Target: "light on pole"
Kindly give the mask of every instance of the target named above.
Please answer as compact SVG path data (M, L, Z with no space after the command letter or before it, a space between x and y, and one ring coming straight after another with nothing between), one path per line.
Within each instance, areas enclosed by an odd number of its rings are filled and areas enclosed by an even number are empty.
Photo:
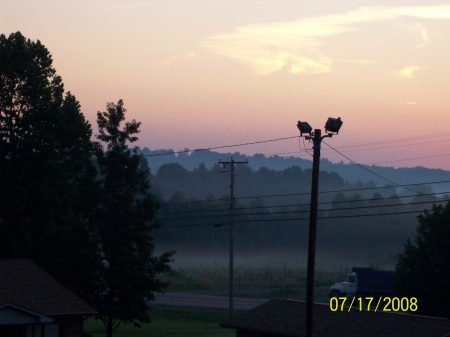
M312 127L306 122L298 121L297 126L301 134L305 139L313 141L313 164L311 188L310 215L309 231L308 250L307 274L306 297L306 308L305 317L306 327L305 331L307 337L313 337L313 314L314 292L315 253L316 247L317 210L318 200L319 171L321 143L324 138L333 136L333 134L337 134L343 123L340 117L338 119L329 117L325 125L325 129L326 135L322 136L320 128L312 131ZM307 133L307 137L303 135Z

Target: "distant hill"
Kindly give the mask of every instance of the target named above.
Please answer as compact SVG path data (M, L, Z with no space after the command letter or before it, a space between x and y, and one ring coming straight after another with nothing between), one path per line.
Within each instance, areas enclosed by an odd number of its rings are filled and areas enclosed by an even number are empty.
M247 160L249 169L257 170L263 167L273 170L280 171L293 166L297 166L304 170L312 168L312 161L305 159L290 156L284 157L276 155L272 156L266 156L263 154L256 154L252 156L245 155L238 152L230 153L222 153L206 150L195 151L191 152L187 149L183 152L179 151L175 154L174 150L168 149L152 150L146 147L140 150L147 160L152 174L156 173L161 165L169 163L175 163L179 164L188 170L192 170L202 164L203 164L209 169L219 162L219 160L228 160L232 157L235 160ZM450 191L450 171L422 167L404 168L398 168L378 166L373 165L369 166L363 165L363 168L355 164L333 163L323 157L321 160L320 169L324 171L336 173L345 180L351 183L355 183L359 181L365 183L372 181L378 186L393 185L389 181L393 182L400 185L426 183L448 181L447 183L431 184L433 191L438 193Z

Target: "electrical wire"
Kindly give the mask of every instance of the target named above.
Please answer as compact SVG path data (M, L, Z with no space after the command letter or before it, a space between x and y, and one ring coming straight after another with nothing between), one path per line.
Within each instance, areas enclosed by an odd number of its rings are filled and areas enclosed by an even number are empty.
M287 137L251 142L229 145L223 145L214 147L202 148L191 150L187 149L179 151L175 151L171 150L166 152L147 154L142 154L143 157L152 157L185 153L190 153L198 151L206 151L251 145L266 143L299 138L299 148L310 156L313 156L307 148L303 137L297 136ZM386 144L390 143L389 148L392 148L405 146L420 145L437 142L450 141L450 140L444 140L428 142L421 142L410 144L402 144L392 145L392 142L397 143L420 139L441 137L450 135L449 131L437 134L426 135L415 137L403 138L376 142L362 143L352 145L340 146L340 150L349 148L348 152L355 151L367 151L387 148L385 147L381 147L365 149L353 149L363 147ZM342 155L355 164L360 165L356 163L325 142L324 142L332 150ZM447 154L442 155L423 157L415 158L418 159L422 159L449 155ZM298 152L288 152L286 153L277 153L271 155L289 154ZM193 162L189 163L189 165L193 165L197 163L204 163L205 161ZM396 161L381 162L377 164L403 161L401 160L394 160ZM300 138L303 138L303 150L300 145ZM91 162L97 162L97 159L91 158ZM373 174L378 175L365 168L363 168ZM403 159L406 160L413 160L413 158L409 159ZM33 165L29 167L35 167L35 163ZM387 178L380 177L385 180ZM212 161L207 161L205 162L213 162ZM186 164L182 165L186 167Z
M392 145L379 147L370 148L352 149L346 150L346 152L352 152L367 151L385 149L390 149L400 147L408 147L416 145L423 145L435 143L444 142L450 142L450 138L449 140L443 140L435 141L423 142L408 144L400 144L393 146Z
M305 151L308 155L312 157L313 155L314 154L310 153L310 149L307 148L305 142L305 138L303 137L301 137L299 138L299 148L303 151ZM303 143L303 148L301 148L301 143L300 138L302 138L301 139Z
M361 143L350 145L341 146L340 149L344 149L358 147L362 147L386 144L391 144L390 147L394 147L397 145L392 145L393 141L395 143L403 142L420 139L433 138L445 136L450 136L450 132L442 132L444 133L439 133L427 135L404 138L401 138L388 140L373 142L365 143Z
M329 219L335 219L356 218L372 216L377 216L396 215L409 214L418 213L422 213L425 211L429 212L433 210L427 209L422 210L405 211L399 212L388 212L384 213L366 214L350 215L330 216L323 216L317 217L318 220ZM235 223L249 222L253 222L284 221L310 220L308 216L304 218L281 219L272 219L264 220L266 219L250 220L235 220Z
M427 156L411 158L406 158L402 159L394 160L379 162L370 163L369 165L373 165L389 163L407 161L421 159L435 158L438 157L450 156L450 153L444 153L446 154L441 154L437 155Z
M401 138L396 139L365 143L357 143L359 144L341 146L340 149L364 147L378 145L387 144L391 144L388 148L425 144L430 142L417 143L405 145L401 144L396 145L392 145L392 143L396 143L403 142L420 139L434 138L439 137L445 136L449 136L450 132L444 132L442 133L419 136L415 137ZM144 155L148 157L186 153L201 151L207 151L228 148L260 144L264 143L273 142L298 138L303 138L300 136L292 136L290 137L285 137L274 139L243 143L239 144L227 145L223 145L214 147L202 148L191 150L187 149L178 151L171 150L166 152ZM450 140L442 140L440 141L432 141L435 142L450 141ZM372 150L370 149L364 149L367 150Z
M419 201L417 202L412 202L407 204L401 203L382 205L361 206L349 207L333 208L323 209L319 209L319 211L324 211L331 212L351 210L370 209L375 208L398 207L409 206L414 205L427 204L431 201ZM236 209L234 215L237 216L246 216L269 215L291 214L304 213L309 213L309 210L295 210L266 213L238 213L239 209ZM159 218L158 221L182 220L203 219L217 218L221 218L229 214L223 214L221 215L195 216L190 217L166 218ZM443 202L450 201L450 199L443 199L436 202Z
M201 151L208 151L226 148L238 147L243 146L253 145L279 141L292 139L301 137L299 136L293 136L289 137L286 137L274 139L265 140L261 141L250 142L237 144L229 145L216 146L216 147L201 148L192 150L187 149L179 151L168 151L170 152L152 154L144 155L147 157L151 157L165 155L174 154L187 153Z
M310 195L310 192L302 192L300 193L274 194L268 195L259 195L249 196L235 197L236 201L240 200L249 199L268 198L283 197L297 196L306 195ZM368 190L372 190L385 189L391 188L394 186L382 186L380 187L368 187L349 189L343 189L323 191L317 192L320 194L332 193L347 192L355 192ZM425 182L419 183L415 183L399 185L397 183L396 187L406 188L408 186L433 185L434 184L449 183L450 180L443 180L441 181ZM201 203L205 202L228 201L227 197L213 200L201 200L183 201L171 203L176 205L179 204L187 204L193 202L197 202ZM418 191L412 191L417 195Z
M398 187L400 187L400 185L395 182L384 177L379 174L378 174L364 166L356 162L333 147L324 141L322 142L326 144L326 145L342 156L350 161L359 167L380 178ZM416 191L406 187L402 187L412 192L419 194L420 193Z
M216 146L214 147L200 148L192 150L188 149L177 151L170 150L165 152L148 154L145 155L143 154L144 157L152 157L177 154L197 152L198 151L207 151L228 148L252 145L274 142L298 138L304 138L300 136L291 136L289 137L284 137L259 141L249 142L237 144ZM365 143L357 143L359 144L341 146L340 149L355 148L386 144L390 144L388 148L392 148L405 146L420 145L429 143L431 142L425 142L410 144L402 144L392 145L392 143L396 143L403 142L420 139L433 138L439 137L446 136L450 135L450 132L437 133L439 134L426 135L415 137L402 138L382 141ZM382 147L380 148L367 149L355 150L348 150L351 151L360 151L362 150L367 151L371 150L382 149L386 147ZM442 140L438 141L431 141L434 142L439 142L450 141L450 140ZM304 146L307 153L311 155L305 145ZM279 153L282 154L296 153L297 152ZM92 159L92 161L96 162L96 159ZM277 155L276 153L271 155ZM333 150L337 151L336 149Z
M350 200L337 201L323 202L318 202L318 205L327 205L344 204L360 202L366 202L383 201L395 199L399 199L423 197L442 195L450 194L450 190L445 192L433 193L425 193L418 195L398 196L398 195L386 197L364 199ZM224 208L220 209L216 208L203 208L199 210L190 210L174 211L170 211L170 214L179 214L198 213L202 213L214 211L218 211L229 212L229 204L223 204ZM301 204L293 204L273 205L257 206L249 207L245 206L245 210L260 209L271 209L291 207L296 207L309 206L309 203L303 203ZM240 208L235 208L238 210Z
M372 216L371 217L377 216L396 215L412 214L416 213L431 212L434 210L430 209L424 209L422 210L418 210L395 212L378 213L370 214L347 215L331 216L321 216L317 217L318 220L327 219L337 219L356 218ZM304 221L309 220L309 217L303 217L305 218L274 219L240 220L235 220L234 223L247 223L270 222L276 222L299 221ZM227 226L230 224L202 224L196 223L198 224L186 224L182 225L162 226L155 228L157 229L164 229L198 227L211 227Z

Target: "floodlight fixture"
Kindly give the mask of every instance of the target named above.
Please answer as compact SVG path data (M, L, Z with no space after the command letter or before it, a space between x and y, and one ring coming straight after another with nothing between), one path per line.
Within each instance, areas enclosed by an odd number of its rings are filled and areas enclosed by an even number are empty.
M338 133L343 123L340 117L336 118L329 117L325 125L325 130L326 134L322 136L321 129L314 129L306 122L298 121L297 126L301 134L309 134L304 138L313 142L313 164L311 190L310 217L308 247L307 275L306 294L305 325L305 335L309 337L313 337L313 315L314 293L315 254L316 246L317 217L318 205L319 170L321 143L324 138L331 138L333 135Z
M312 127L306 122L304 122L298 121L298 122L297 126L300 131L301 135L305 134L309 134L310 135L312 131Z
M329 117L325 125L325 131L330 134L338 134L339 131L343 123L340 117L336 118Z

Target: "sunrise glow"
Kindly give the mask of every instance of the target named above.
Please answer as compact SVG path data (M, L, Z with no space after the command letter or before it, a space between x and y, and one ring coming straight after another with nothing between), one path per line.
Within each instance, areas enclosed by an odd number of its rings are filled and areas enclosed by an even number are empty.
M59 1L5 0L0 3L0 32L6 35L18 31L32 40L39 39L52 53L56 70L62 76L66 90L71 91L81 103L83 112L95 127L95 113L105 108L107 102L123 99L131 117L142 122L139 145L155 149L205 148L297 136L297 120L307 120L315 128L321 128L329 116L343 118L344 126L332 144L358 163L402 167L422 166L450 170L449 142L450 104L448 89L450 74L450 46L447 41L450 28L450 6L439 1L381 1L318 2L314 5L304 1L184 1L134 0ZM233 152L274 154L310 158L296 139L222 149ZM322 155L334 162L349 161L328 148ZM364 145L378 142L387 142L382 146Z

